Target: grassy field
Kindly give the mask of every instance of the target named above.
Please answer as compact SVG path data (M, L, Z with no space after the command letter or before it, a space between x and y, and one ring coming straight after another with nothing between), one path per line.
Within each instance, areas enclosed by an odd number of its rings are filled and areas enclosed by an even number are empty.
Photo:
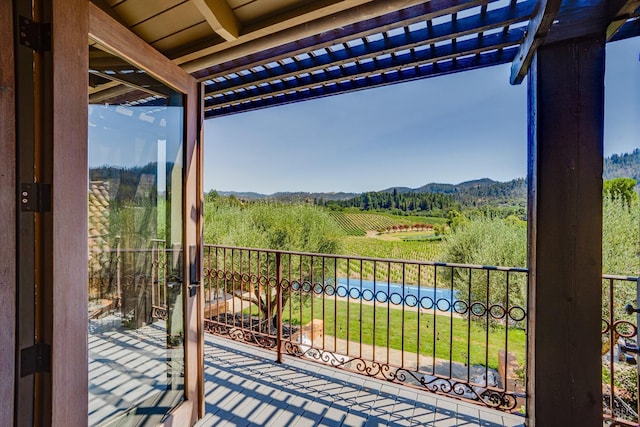
M331 299L314 296L312 302L308 300L301 303L294 298L292 310L291 323L304 325L311 321L313 308L313 318L320 319L324 316L325 334L354 342L384 347L411 352L419 351L421 355L447 359L464 364L483 365L498 369L498 351L504 349L507 332L504 326L488 326L485 321L473 321L443 313L438 315L394 308L389 309L385 306L364 304ZM508 328L508 350L515 354L520 366L524 366L526 336L522 329ZM288 322L290 305L287 304L284 311L285 321Z

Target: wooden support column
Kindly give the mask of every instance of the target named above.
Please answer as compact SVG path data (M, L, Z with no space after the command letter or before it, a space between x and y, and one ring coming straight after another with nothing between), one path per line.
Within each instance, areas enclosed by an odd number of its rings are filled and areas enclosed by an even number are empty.
M528 260L529 269L528 402L529 426L602 426L601 357L602 193L605 44L604 35L571 40L540 47L534 57L529 73L528 102L529 113L528 158L529 205L528 218L529 243Z

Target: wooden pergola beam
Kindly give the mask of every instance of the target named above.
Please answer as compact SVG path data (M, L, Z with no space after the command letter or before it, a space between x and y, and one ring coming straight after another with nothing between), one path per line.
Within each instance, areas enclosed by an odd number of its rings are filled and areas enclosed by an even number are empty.
M634 13L640 6L640 0L620 0L609 2L609 14L611 17L611 21L606 30L606 37L607 41L611 40L627 21L628 19L632 17Z
M371 63L346 66L330 72L324 72L323 78L316 78L310 71L308 76L302 78L298 77L291 80L285 80L285 77L278 76L277 78L283 80L278 84L271 84L263 89L260 83L275 79L264 79L254 83L256 88L236 93L232 102L243 102L254 101L270 96L276 97L287 93L293 90L301 91L322 85L330 85L339 83L346 80L354 80L387 73L392 70L405 69L416 67L429 63L433 64L437 62L473 54L479 54L484 51L490 46L495 49L503 49L513 45L520 35L516 29L512 34L505 35L501 34L487 36L482 40L469 40L458 43L456 50L450 45L422 51L418 54L408 53L400 56L378 61L378 65ZM205 102L205 111L229 102L232 97L220 98L220 103L213 102L209 103ZM214 91L204 94L208 96L219 94L233 89L225 88L224 91Z
M236 40L240 34L241 26L233 11L226 0L191 0L214 31L223 38L228 41Z
M237 40L212 46L184 56L174 59L175 63L181 65L188 72L193 72L213 65L247 56L307 37L333 30L337 28L381 16L392 11L398 7L385 0L379 1L352 0L348 2L339 2L331 7L319 8L303 13L282 21L277 21L272 24L261 27L254 26L246 28ZM443 0L438 3L445 3L455 7L463 4L465 9L488 0ZM407 7L422 3L424 0L407 0L402 3ZM346 9L347 4L352 7Z
M141 73L119 74L109 74L105 73L101 70L94 70L89 73L107 80L117 82L134 89L137 89L148 93L155 96L166 97L171 96L174 92L150 77L146 74Z
M538 10L529 24L524 42L521 44L520 49L516 57L512 63L510 80L511 84L520 84L526 75L534 55L537 49L543 42L559 12L562 0L543 0L537 4Z
M395 28L406 27L419 22L429 21L437 17L456 13L469 8L486 4L486 0L432 0L424 5L414 6L422 8L422 13L409 16L401 20L392 22L386 21L380 25L362 26L354 31L342 31L355 24L340 25L340 31L333 32L332 37L325 37L309 36L316 39L312 41L301 38L294 38L295 42L290 41L278 46L278 51L269 50L269 58L265 59L262 55L256 55L254 51L260 43L270 43L266 38L251 43L255 45L248 50L248 46L239 45L214 55L217 59L215 65L216 71L208 68L198 71L197 76L201 81L221 75L233 73L258 66L268 62L275 62L311 51L328 48L333 45L346 43L352 40L386 32Z

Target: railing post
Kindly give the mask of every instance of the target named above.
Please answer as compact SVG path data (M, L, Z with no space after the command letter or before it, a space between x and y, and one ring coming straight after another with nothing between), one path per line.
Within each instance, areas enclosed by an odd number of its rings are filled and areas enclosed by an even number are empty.
M277 359L277 363L283 363L282 347L283 333L282 328L283 324L282 313L283 309L282 304L282 289L281 282L282 278L281 257L281 253L277 251L276 256L276 305L277 303L276 312L276 326L277 330L276 335Z
M122 307L121 283L121 236L116 236L117 243L116 248L116 274L117 296L117 303L116 307L118 308Z
M640 332L638 332L638 328L640 328L640 312L636 312L636 334L635 332L636 347L639 347L640 339ZM636 286L636 308L640 306L640 277L638 277L635 282ZM640 388L640 362L637 365L637 387ZM638 402L635 409L639 415L640 413L640 400ZM611 395L613 396L613 392L614 388L611 388L612 392ZM613 347L614 343L612 341L611 346ZM612 362L612 366L614 362L612 357ZM609 310L613 311L613 307ZM640 354L639 356L636 358L640 358ZM613 372L611 376L613 378Z

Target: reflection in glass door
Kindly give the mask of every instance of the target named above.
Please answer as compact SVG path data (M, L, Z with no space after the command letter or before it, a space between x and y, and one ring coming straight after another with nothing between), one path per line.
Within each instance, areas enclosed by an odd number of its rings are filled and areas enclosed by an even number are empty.
M184 325L182 285L183 277L183 160L184 118L183 97L153 80L150 76L102 50L90 47L89 166L88 212L89 216L89 283L89 425L101 425L116 420L116 424L155 423L184 399Z

